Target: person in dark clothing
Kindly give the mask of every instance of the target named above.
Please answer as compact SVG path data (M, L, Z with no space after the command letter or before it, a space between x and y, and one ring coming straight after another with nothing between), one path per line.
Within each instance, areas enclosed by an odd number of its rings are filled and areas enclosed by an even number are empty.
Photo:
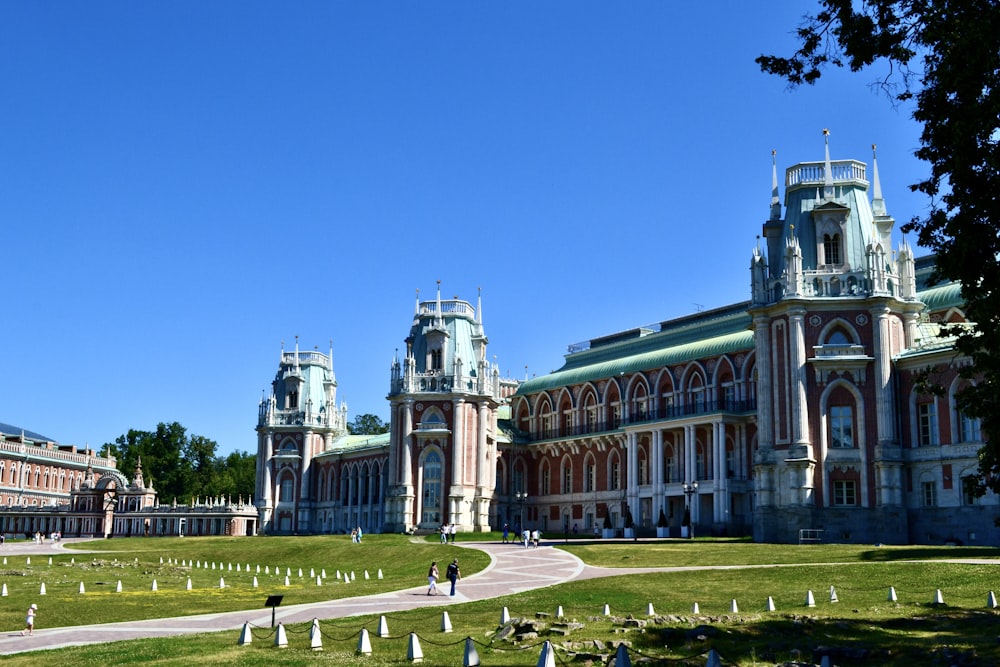
M451 583L450 595L454 597L456 590L456 582L461 578L460 571L457 559L454 559L451 564L448 565L446 572L446 576Z

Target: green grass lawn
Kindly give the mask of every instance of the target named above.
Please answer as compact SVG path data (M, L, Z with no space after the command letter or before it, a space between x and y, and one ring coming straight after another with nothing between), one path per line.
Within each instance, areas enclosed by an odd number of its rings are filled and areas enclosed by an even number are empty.
M322 621L324 652L310 651L306 625L288 627L289 649L275 649L270 628L258 628L251 646L237 646L238 632L115 643L58 650L43 657L65 665L118 664L187 665L191 664L282 665L354 663L359 630L367 626L374 652L362 662L370 666L410 664L405 659L409 632L419 635L426 664L461 665L466 636L475 640L484 665L536 665L544 638L560 645L590 646L590 642L631 642L633 661L648 655L662 664L705 665L705 652L715 647L728 665L771 665L793 660L819 662L820 648L834 649L836 665L1000 665L996 611L986 609L986 594L1000 587L1000 568L992 564L943 562L950 558L996 558L998 550L980 549L827 545L759 545L743 542L696 540L690 542L577 544L568 548L593 564L607 566L765 565L779 563L795 566L704 570L620 576L570 583L488 601L446 606L455 632L441 633L441 607L388 615L390 638L375 637L378 615ZM227 559L224 554L257 554L283 568L326 567L332 577L330 563L343 563L341 570L371 568L375 557L386 560L383 582L368 581L366 585L399 588L421 585L427 560L451 558L452 548L432 543L415 544L401 536L374 536L359 548L343 538L226 538L123 540L100 543L101 549L122 549L98 558L139 559L143 569L157 569L159 557ZM504 605L514 617L534 618L541 613L547 626L560 605L567 617L584 625L564 637L543 629L538 638L512 644L493 637ZM38 665L40 654L23 654L3 660L13 665ZM87 596L69 595L58 602L69 607L92 604ZM44 611L57 615L55 599L45 599ZM935 590L941 589L946 605L932 605ZM320 586L323 596L351 586ZM475 555L463 549L463 571ZM816 607L805 606L807 591L813 591ZM887 601L889 586L896 590L898 602ZM50 616L42 615L39 628L52 626ZM773 613L764 609L769 595L777 608ZM162 590L136 597L161 599ZM16 607L15 626L28 598ZM214 591L190 593L227 599ZM113 603L124 594L100 594ZM556 664L568 663L569 657L559 652ZM318 594L306 585L298 595ZM838 602L830 602L830 586L836 590ZM604 604L610 607L611 617L602 616ZM208 583L219 574L208 569ZM651 603L657 616L646 616ZM257 608L262 595L251 596ZM730 612L735 598L739 613ZM691 614L697 601L700 614Z
M461 555L463 572L469 574L487 566L490 557L480 552L449 546L418 543L393 535L369 535L358 545L341 535L291 538L135 538L85 542L78 547L85 552L51 556L30 556L6 556L6 564L0 564L0 585L7 585L8 595L0 606L0 628L16 628L23 623L23 612L32 602L39 605L38 627L53 627L259 608L270 593L284 595L283 606L363 595L426 585L426 572L431 560L445 561ZM315 580L325 569L327 577L319 587ZM353 573L355 578L349 585L341 582ZM122 593L116 593L117 582L122 581ZM47 594L38 594L44 582ZM185 589L190 577L193 590ZM158 591L150 590L155 578ZM85 594L78 592L83 582ZM255 576L259 587L252 587Z

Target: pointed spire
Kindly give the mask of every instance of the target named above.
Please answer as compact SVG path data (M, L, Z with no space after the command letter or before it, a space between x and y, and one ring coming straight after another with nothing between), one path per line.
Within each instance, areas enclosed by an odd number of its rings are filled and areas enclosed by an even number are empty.
M824 182L823 195L824 199L834 199L834 185L829 147L829 137L830 133L828 129L824 128L823 131L825 146L824 171Z
M483 323L482 314L482 310L481 287L478 287L477 304L476 313L476 317L475 321L481 327Z
M295 352L294 363L296 371L300 370L299 369L299 336L295 334Z
M331 338L329 342L329 370L332 376L333 372L333 343Z
M437 280L436 310L436 321L435 319L436 326L443 326L443 319L441 299L441 294L440 287L441 281Z
M770 217L771 221L780 219L781 213L781 207L779 195L777 170L776 163L776 150L772 150L772 191Z
M420 303L419 294L420 291L418 287L418 289L416 289L416 299L415 306L414 315L416 318L419 314L419 307Z
M886 212L885 201L884 203L880 182L877 159L877 144L872 144L873 160L873 196L872 205L873 213L877 216L885 216Z

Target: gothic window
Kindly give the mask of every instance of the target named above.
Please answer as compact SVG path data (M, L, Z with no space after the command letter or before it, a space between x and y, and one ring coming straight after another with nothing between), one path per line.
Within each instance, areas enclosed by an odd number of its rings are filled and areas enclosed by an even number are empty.
M677 480L677 462L674 455L674 451L672 447L665 447L664 452L665 474L665 481L669 483Z
M958 411L958 415L960 432L960 442L981 442L981 428L979 419L970 417Z
M572 493L572 462L567 458L562 465L562 482L561 493L566 494Z
M620 471L620 462L616 455L613 455L609 464L609 489L616 490L621 488Z
M856 482L853 480L838 480L833 482L833 487L834 497L833 501L835 506L853 506L857 504Z
M825 342L825 345L846 345L850 345L851 343L846 334L840 329L836 329L828 336Z
M431 370L443 370L443 355L441 349L434 349L430 351L430 362Z
M543 461L541 469L540 480L540 495L545 496L551 494L551 486L550 469L548 461Z
M442 464L441 458L437 451L431 450L423 460L422 491L422 514L421 519L422 523L440 523L441 519Z
M588 458L585 464L584 477L584 492L592 492L596 490L596 465L593 458L588 457Z
M294 481L291 476L286 476L281 480L279 490L279 502L294 502Z
M922 483L921 490L921 502L923 507L937 507L937 486L935 481L926 481Z
M736 453L735 449L732 445L728 445L725 452L726 462L726 476L733 479L736 475Z
M649 483L648 476L648 470L647 459L643 454L638 457L638 484L643 485Z
M841 238L839 234L826 234L823 238L824 263L828 265L842 264L841 255Z
M706 459L704 446L699 443L696 447L696 479L706 479Z
M573 435L573 430L572 426L573 422L572 417L572 411L566 411L563 416L564 430L563 435L568 436Z
M961 478L962 504L967 506L976 505L978 498L977 489L974 476L965 476Z
M298 409L299 401L299 395L297 391L290 391L287 395L287 409L293 410Z
M918 444L921 446L930 446L939 444L936 402L927 402L918 404Z
M830 406L829 411L829 430L830 436L829 443L829 447L834 448L854 448L853 425L853 406Z

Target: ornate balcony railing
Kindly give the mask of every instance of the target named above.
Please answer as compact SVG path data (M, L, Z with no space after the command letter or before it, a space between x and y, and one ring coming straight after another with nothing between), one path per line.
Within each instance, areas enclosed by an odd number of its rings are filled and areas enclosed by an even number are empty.
M743 414L755 411L757 406L756 398L742 401L733 400L709 401L684 405L674 405L629 415L628 419L601 420L569 427L542 429L539 433L530 435L528 440L537 441L614 432L624 426L668 420L688 418L694 416L721 413Z

